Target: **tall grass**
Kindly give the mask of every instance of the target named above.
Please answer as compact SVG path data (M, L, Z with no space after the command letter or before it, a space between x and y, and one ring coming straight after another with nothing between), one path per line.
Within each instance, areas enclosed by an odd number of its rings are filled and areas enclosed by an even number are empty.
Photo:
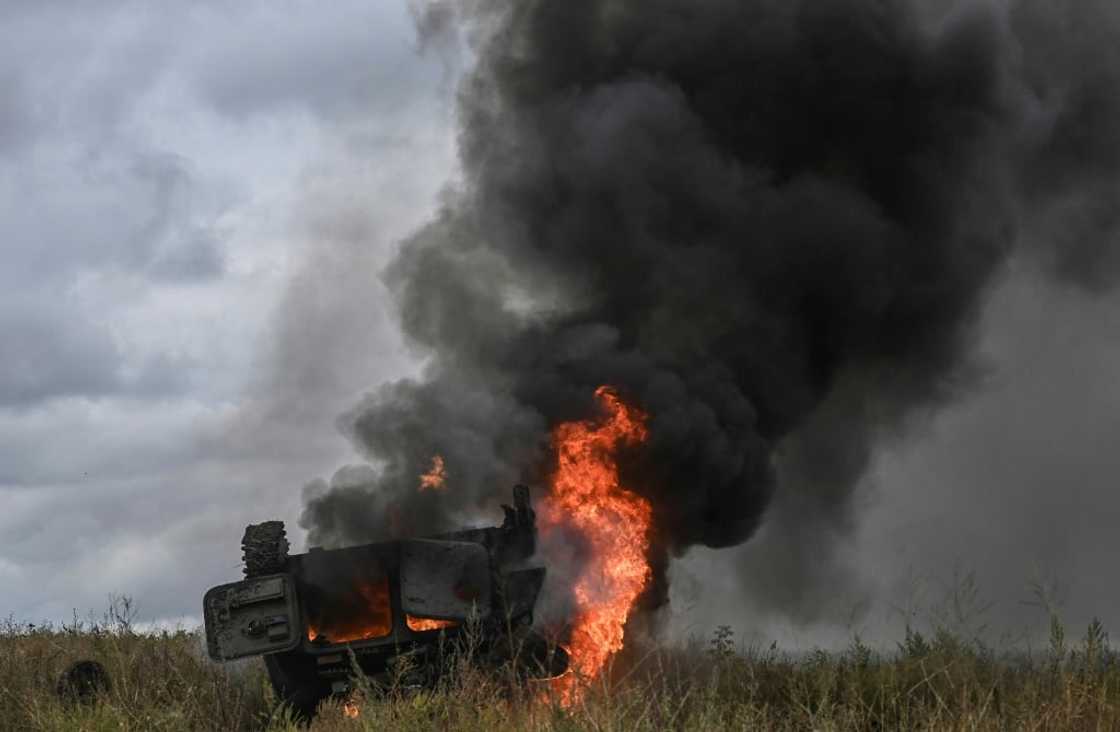
M131 602L125 598L114 600L101 621L74 620L60 626L16 623L12 618L0 623L0 730L113 730L206 729L241 730L260 729L260 715L265 706L265 675L261 664L220 665L210 662L205 655L202 636L196 629L140 633L133 628ZM56 693L58 678L71 663L86 659L96 660L106 668L112 683L111 691L96 705L63 702Z
M711 730L715 729L834 730L931 729L940 730L1120 729L1120 664L1100 623L1094 622L1073 640L1056 615L1051 615L1050 646L1041 652L996 652L976 639L938 627L923 633L909 627L895 649L884 654L854 638L843 652L786 653L776 648L740 648L729 628L721 628L709 639L679 647L632 647L568 709L561 706L546 683L517 681L503 673L478 671L469 642L434 689L417 690L395 680L383 687L360 681L350 701L361 710L356 719L346 717L343 700L327 700L311 728L317 730ZM137 632L119 604L103 621L39 627L9 621L0 625L0 729L83 730L280 730L297 728L295 717L271 695L260 660L223 666L207 661L198 631ZM90 706L62 700L54 693L58 676L69 663L87 657L103 663L113 679L112 689ZM394 679L408 678L403 665Z

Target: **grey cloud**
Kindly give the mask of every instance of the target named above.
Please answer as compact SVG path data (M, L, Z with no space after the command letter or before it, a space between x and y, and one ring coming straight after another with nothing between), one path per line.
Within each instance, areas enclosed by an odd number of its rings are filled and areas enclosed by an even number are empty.
M69 107L67 114L58 114L55 125L33 125L0 161L0 250L3 254L0 335L3 340L0 388L0 404L25 407L38 401L77 395L96 397L117 393L165 396L182 391L182 376L156 373L173 360L171 354L151 355L137 361L120 350L102 315L86 312L71 291L78 284L109 273L128 272L154 285L162 281L195 282L220 277L224 264L213 223L222 209L211 201L198 200L201 185L182 158L122 142L117 128L134 112L132 98L143 91L152 72L131 77L113 72L70 91L73 97L53 98L60 91L38 77L51 78L53 61L44 58L46 68L40 69L31 58L14 67L22 93L15 101L21 105ZM87 94L99 98L106 110L89 110L75 98ZM79 45L74 51L79 68L82 53L95 54L95 47ZM88 122L68 116L80 110L91 113Z
M23 407L49 397L76 395L102 396L120 388L119 372L121 357L108 332L83 318L67 312L50 302L19 307L9 300L0 310L0 407Z
M5 217L0 222L0 250L7 256L7 267L0 277L11 285L49 280L61 281L80 272L124 270L157 279L203 279L221 275L222 259L212 228L221 211L208 202L197 201L200 186L183 161L169 155L120 151L113 155L104 154L99 160L47 159L16 172L5 181L5 199L0 208Z
M221 112L238 118L287 110L308 110L327 119L375 110L391 115L422 86L431 85L432 68L400 53L413 47L413 31L400 14L388 11L385 6L365 3L335 4L328 14L316 6L290 7L283 13L271 5L259 5L247 14L246 22L217 37L200 60L196 80L201 94Z
M423 218L452 163L448 109L437 88L442 68L419 58L404 5L277 6L273 3L15 3L0 5L0 65L8 106L0 112L0 417L0 536L0 582L7 592L2 616L58 620L102 606L109 591L134 594L145 617L196 615L204 588L237 577L240 533L246 523L272 517L286 519L298 544L299 486L343 462L359 459L337 432L335 420L367 386L414 371L415 363L395 331L384 286L373 277L396 241ZM231 147L280 137L278 130L298 137L246 157L296 177L265 181L260 170L238 170L225 159ZM304 263L287 292L276 292L279 271ZM184 337L164 332L190 320L196 307L198 321ZM197 334L212 318L217 332L212 340ZM275 302L279 314L270 321L261 313Z
M5 586L23 588L4 597L19 617L32 620L68 618L73 608L80 613L101 610L109 593L133 595L145 619L191 615L199 617L199 601L207 587L237 577L241 528L256 518L253 509L265 502L275 510L277 503L234 472L217 480L196 465L183 469L161 469L126 482L91 478L68 486L42 487L37 491L38 501L19 524L0 523L7 538L0 550L0 564L15 569L16 576L5 579ZM271 474L272 480L283 480L282 471ZM266 473L258 471L253 477L259 481Z
M0 238L7 265L0 277L13 293L34 282L36 292L67 290L77 281L116 271L140 275L153 286L190 284L220 278L227 263L217 220L233 202L209 181L198 178L191 162L136 135L136 114L170 83L183 83L201 93L200 110L209 99L223 114L282 116L305 107L317 110L325 124L336 125L367 111L369 99L377 99L381 108L399 113L431 73L431 65L415 64L407 14L359 4L325 13L311 7L291 15L268 4L213 3L185 9L177 5L134 7L126 3L106 3L80 11L60 5L34 4L8 7L6 50L0 52L12 72L4 87L19 91L2 121L12 143L0 167L7 170ZM126 367L135 375L118 383L138 395L154 393L159 384L177 381L139 363ZM108 391L111 367L90 374L91 396ZM23 392L50 399L49 383L64 387L58 379L38 378L38 385ZM150 358L151 363L174 361L170 353ZM83 329L55 330L55 340ZM69 395L76 382L52 395Z
M0 279L6 285L0 297L0 354L0 405L26 406L40 400L77 395L96 397L117 393L166 396L183 391L183 373L169 367L181 360L169 353L134 357L118 349L112 329L95 313L86 312L72 290L78 282L101 275L127 271L154 286L166 281L189 283L220 277L223 266L221 250L212 230L213 212L201 210L194 200L198 184L175 157L148 155L83 165L59 161L52 165L36 166L8 178L0 222L0 247L6 263Z
M159 470L175 471L200 457L198 432L206 434L215 418L203 405L187 400L161 398L153 404L144 399L117 394L115 398L91 398L86 396L56 399L22 408L0 410L0 490L34 493L40 489L93 481L121 481L145 474L158 474Z
M10 157L26 156L33 150L78 144L93 152L130 143L130 116L147 93L165 77L178 35L159 28L160 16L176 9L173 4L137 6L124 2L95 3L30 3L15 7L6 6L7 16L0 26L0 65L18 75L23 113L35 122L23 150L7 150Z
M212 231L212 223L198 217L192 204L195 184L182 161L170 156L148 156L140 157L132 168L136 176L149 190L150 201L139 200L135 203L140 209L140 223L129 238L127 260L150 276L178 280L199 279L221 275L223 265L220 245Z
M13 69L0 72L0 97L3 101L0 105L0 157L24 146L33 135L35 130L35 120L29 108L30 102L24 91L22 80Z

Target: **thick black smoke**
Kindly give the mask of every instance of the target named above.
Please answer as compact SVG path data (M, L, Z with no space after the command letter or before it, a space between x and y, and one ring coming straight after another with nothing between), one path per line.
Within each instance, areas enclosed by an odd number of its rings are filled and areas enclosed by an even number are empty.
M1114 3L978 2L953 5L884 0L486 0L458 10L476 43L477 62L460 92L462 183L436 219L404 243L385 275L398 299L404 331L428 359L423 379L384 385L340 421L375 467L340 471L330 485L310 486L303 520L313 544L367 541L390 533L440 529L503 497L515 480L540 485L549 467L548 430L559 421L594 415L593 389L609 382L650 414L650 443L625 461L625 484L649 497L655 508L658 562L692 545L729 546L746 541L762 522L777 490L796 506L794 533L827 536L852 522L850 497L878 439L969 387L972 328L988 287L1013 252L1024 252L1076 283L1104 287L1120 267L1117 250L1120 101L1120 36ZM817 539L793 554L782 602L794 603L812 564L827 560L828 541ZM447 460L448 492L418 492L418 477L437 452Z

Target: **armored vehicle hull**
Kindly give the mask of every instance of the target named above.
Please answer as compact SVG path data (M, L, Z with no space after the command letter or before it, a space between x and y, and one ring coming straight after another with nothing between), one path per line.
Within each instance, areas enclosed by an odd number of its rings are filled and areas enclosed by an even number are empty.
M441 650L469 626L476 628L477 657L497 662L514 662L527 673L546 677L561 673L568 667L566 654L532 630L533 612L547 570L530 564L536 545L535 519L526 486L514 487L514 506L503 506L506 516L503 525L422 538L376 543L336 550L315 550L290 556L282 522L271 521L247 527L243 543L246 580L212 587L203 598L208 654L218 662L262 655L276 693L308 717L325 696L348 690L355 667L368 676L387 680L397 661L407 656L408 684L429 685L439 676Z

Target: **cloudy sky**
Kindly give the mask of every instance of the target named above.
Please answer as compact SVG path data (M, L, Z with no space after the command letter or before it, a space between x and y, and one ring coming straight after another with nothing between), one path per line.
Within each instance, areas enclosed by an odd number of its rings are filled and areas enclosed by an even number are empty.
M456 173L454 92L463 57L446 48L420 49L407 4L397 0L313 2L15 2L0 5L0 421L0 612L24 621L59 620L104 609L109 593L132 595L144 620L196 622L204 589L239 577L239 541L244 524L273 517L285 519L299 549L300 487L357 459L334 420L372 387L419 367L402 343L378 273L400 239L428 218ZM781 592L768 568L789 530L779 497L770 524L738 550L692 552L673 569L673 627L702 631L718 623L804 642L899 625L908 610L935 612L959 573L975 572L989 623L1014 631L1041 623L1039 610L1023 603L1032 577L1049 584L1073 623L1095 615L1120 629L1113 565L1120 500L1114 481L1120 467L1120 298L1056 283L1013 261L988 299L978 346L986 371L974 389L948 409L916 419L908 432L882 448L863 489L857 523L840 543L849 572L821 583L819 615L782 618L760 595Z
M90 3L7 2L0 6L0 248L0 497L0 605L21 620L57 619L104 608L108 593L132 594L146 619L195 615L206 586L237 577L242 525L276 515L296 528L302 484L351 458L333 421L365 388L413 368L398 341L376 272L396 240L423 220L454 171L451 57L439 53L420 55L408 7L398 2L306 3L240 2L174 3L108 2Z

